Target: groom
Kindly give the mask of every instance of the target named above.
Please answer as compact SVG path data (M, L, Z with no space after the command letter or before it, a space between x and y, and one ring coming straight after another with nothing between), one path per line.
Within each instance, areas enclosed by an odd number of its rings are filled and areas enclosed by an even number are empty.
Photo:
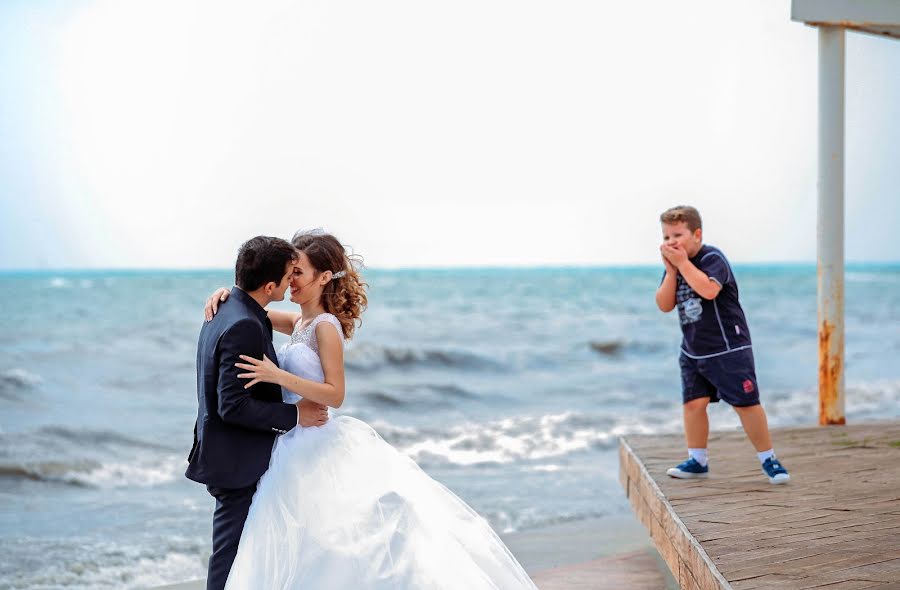
M258 481L267 468L275 438L296 426L317 426L325 423L328 413L317 404L300 400L295 406L283 403L280 389L277 385L261 382L245 390L246 381L237 377L243 371L235 366L240 354L276 360L272 342L272 325L264 308L271 302L283 300L298 257L296 249L289 243L278 238L259 236L246 241L240 248L235 269L236 286L212 320L204 324L200 332L197 357L198 414L186 477L205 485L216 501L213 523L212 553L208 567L207 590L223 590L236 554L243 527Z

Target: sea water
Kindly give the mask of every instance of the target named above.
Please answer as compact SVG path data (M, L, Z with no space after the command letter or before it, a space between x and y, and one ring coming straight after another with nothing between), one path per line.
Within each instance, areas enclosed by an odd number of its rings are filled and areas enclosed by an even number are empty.
M681 432L678 316L658 312L653 299L662 274L656 267L588 268L366 271L370 304L357 335L346 347L347 395L340 412L363 420L481 513L500 534L630 512L617 479L617 438L623 434ZM209 554L213 501L203 486L183 477L197 407L194 363L205 298L216 288L234 282L229 271L97 271L54 273L5 273L0 279L0 588L140 588L204 576ZM735 271L753 340L762 399L772 426L815 425L817 420L816 272L814 265L736 266ZM848 421L900 418L900 265L849 265L846 278L846 376ZM724 403L710 409L713 429L738 429L738 418ZM276 348L288 338L276 333ZM291 310L289 301L273 307Z

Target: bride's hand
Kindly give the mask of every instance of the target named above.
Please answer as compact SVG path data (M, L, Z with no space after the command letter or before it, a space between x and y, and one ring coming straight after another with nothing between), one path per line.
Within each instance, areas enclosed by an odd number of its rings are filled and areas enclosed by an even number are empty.
M230 290L224 287L216 290L207 300L205 306L205 318L207 322L212 320L213 316L217 313L218 306L220 302L224 302L230 294Z
M245 387L245 389L249 388L259 382L264 382L280 384L279 379L284 372L271 361L267 356L263 355L263 361L244 355L239 356L246 363L235 363L236 368L237 367L251 372L238 374L237 377L243 379L253 379Z

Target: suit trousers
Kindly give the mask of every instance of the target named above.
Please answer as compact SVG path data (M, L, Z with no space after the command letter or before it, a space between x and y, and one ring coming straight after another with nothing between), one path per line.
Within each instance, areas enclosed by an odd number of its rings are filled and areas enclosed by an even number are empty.
M212 553L208 565L207 590L224 590L229 573L236 555L243 528L257 484L244 488L230 489L207 486L208 491L216 499L216 505L213 520Z

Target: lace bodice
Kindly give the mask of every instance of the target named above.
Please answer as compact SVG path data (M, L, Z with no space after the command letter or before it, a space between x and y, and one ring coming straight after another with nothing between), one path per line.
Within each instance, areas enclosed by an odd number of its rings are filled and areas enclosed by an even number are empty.
M336 327L339 334L343 342L343 335L341 323L333 314L327 313L322 313L314 318L307 326L301 329L299 325L303 322L298 322L291 336L291 345L298 344L305 344L318 355L318 340L315 333L317 325L324 321L327 321Z
M316 336L316 327L321 323L327 321L336 327L343 343L343 334L340 322L335 316L329 313L323 313L314 318L307 326L300 328L300 322L296 325L290 341L282 346L277 352L277 357L281 368L304 379L319 382L324 382L324 374L319 357L318 340ZM285 403L294 403L299 400L300 396L289 390L282 388L282 398Z

